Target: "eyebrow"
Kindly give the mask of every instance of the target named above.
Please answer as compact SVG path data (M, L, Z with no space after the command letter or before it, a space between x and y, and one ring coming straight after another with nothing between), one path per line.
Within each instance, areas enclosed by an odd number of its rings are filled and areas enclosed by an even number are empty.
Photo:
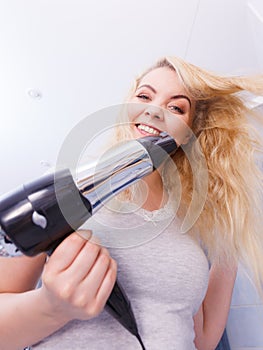
M185 99L189 102L190 108L191 106L191 102L190 98L185 95L181 94L177 95L175 95L170 98L173 99L181 99L181 98ZM137 89L137 90L144 87L149 88L152 92L156 94L157 92L151 85L147 84L144 84L140 86Z

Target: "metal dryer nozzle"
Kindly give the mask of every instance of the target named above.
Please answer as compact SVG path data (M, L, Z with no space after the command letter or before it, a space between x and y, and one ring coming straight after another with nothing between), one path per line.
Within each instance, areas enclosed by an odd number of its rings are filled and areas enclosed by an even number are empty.
M176 142L166 133L161 132L159 136L150 136L126 142L112 149L106 154L106 158L95 167L90 175L90 166L84 167L79 173L79 179L75 182L69 170L67 169L46 175L30 183L24 185L0 198L0 225L3 232L17 247L24 255L33 256L43 252L52 252L62 240L79 227L90 217L107 201L117 194L159 167L167 157L175 152L177 148ZM128 330L137 337L143 347L129 300L117 281L106 305L109 312Z
M149 136L124 142L113 147L109 151L105 153L101 160L94 168L90 168L89 164L78 172L77 186L81 194L91 205L92 214L94 213L107 201L117 194L130 186L145 176L151 173L156 169L170 156L177 150L177 145L174 139L170 137L167 133L163 132L158 136Z

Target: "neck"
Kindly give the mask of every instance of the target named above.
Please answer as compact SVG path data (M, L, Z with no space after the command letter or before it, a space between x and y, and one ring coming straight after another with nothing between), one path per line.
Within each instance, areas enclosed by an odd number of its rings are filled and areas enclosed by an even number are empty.
M141 206L145 209L151 211L159 209L164 206L167 201L168 197L168 196L164 188L162 178L159 172L158 171L154 171L153 173L145 177L142 181L143 186L142 186L144 190L143 191L144 196Z

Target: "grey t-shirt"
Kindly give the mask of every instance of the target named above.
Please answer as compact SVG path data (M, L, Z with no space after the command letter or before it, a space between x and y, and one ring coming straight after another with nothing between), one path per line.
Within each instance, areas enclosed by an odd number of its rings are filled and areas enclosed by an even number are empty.
M149 212L130 207L128 211L124 210L115 212L106 208L100 211L89 220L85 226L91 228L95 236L99 236L101 243L108 247L112 256L118 262L118 279L130 299L141 337L147 350L195 350L194 339L193 316L198 310L207 290L209 269L207 258L198 243L187 234L180 231L181 224L168 203L165 207L157 211ZM104 349L115 350L132 350L141 349L140 345L136 338L125 329L104 310L96 319L85 321L74 320L61 329L32 347L35 350L73 349L98 350Z

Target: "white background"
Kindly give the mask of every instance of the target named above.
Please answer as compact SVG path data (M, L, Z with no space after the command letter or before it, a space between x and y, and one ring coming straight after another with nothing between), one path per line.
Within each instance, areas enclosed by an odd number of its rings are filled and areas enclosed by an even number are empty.
M122 102L134 77L160 57L167 55L177 55L195 64L220 73L229 74L253 73L263 71L263 0L186 0L182 1L170 0L45 0L0 0L0 150L1 154L0 183L0 194L10 190L14 187L41 175L47 170L49 164L54 165L61 145L68 132L83 118L102 108ZM30 90L40 93L40 98L30 98ZM91 123L96 123L96 118L91 119Z

